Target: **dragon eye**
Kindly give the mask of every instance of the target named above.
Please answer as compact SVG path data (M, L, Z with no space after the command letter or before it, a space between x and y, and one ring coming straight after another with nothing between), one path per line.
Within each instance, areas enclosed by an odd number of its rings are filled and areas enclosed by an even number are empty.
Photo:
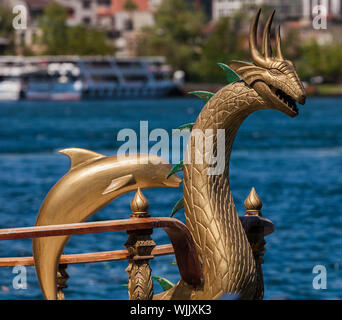
M269 69L269 71L273 74L278 75L282 73L282 72L277 69Z

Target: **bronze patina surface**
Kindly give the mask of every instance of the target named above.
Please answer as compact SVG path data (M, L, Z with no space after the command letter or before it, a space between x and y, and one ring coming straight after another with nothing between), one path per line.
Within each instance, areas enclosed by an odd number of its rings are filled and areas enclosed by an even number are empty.
M208 129L213 129L213 150L217 150L217 130L221 129L225 130L225 166L222 174L212 175L208 174L213 158L199 163L195 162L197 150L194 136L191 137L187 147L187 156L184 167L184 206L187 226L196 245L198 260L202 263L203 281L195 285L183 278L171 289L154 297L154 299L217 299L227 293L234 294L243 299L261 298L264 290L260 284L263 275L258 268L262 254L262 239L252 239L257 247L252 247L235 209L229 181L229 162L233 144L239 128L245 119L253 112L264 109L276 109L294 118L298 113L296 102L304 105L306 95L293 63L284 58L281 51L279 28L276 35L276 56L272 56L270 41L271 25L274 13L268 19L263 35L262 52L257 49L257 27L260 14L259 10L252 23L250 30L250 53L254 63L233 61L228 64L241 79L229 84L210 97L199 115L193 128L204 132ZM177 187L181 181L176 175L166 178L172 166L168 164L139 164L128 161L119 161L114 157L107 157L89 151L78 149L71 149L63 151L71 157L72 168L49 192L40 210L36 225L47 225L78 222L83 221L117 197L132 190L156 187ZM56 299L56 279L58 260L69 236L61 236L47 238L33 239L34 256L38 278L44 295L48 299Z
M179 187L181 179L174 175L171 180L166 178L172 166L157 156L149 155L141 155L124 160L120 160L115 156L109 157L87 150L74 148L59 151L71 157L71 167L68 173L55 184L46 197L42 205L35 226L42 226L81 222L86 220L99 210L116 198L128 192L141 188L141 189L159 187ZM35 238L33 242L33 254L37 276L43 293L46 299L57 299L56 280L58 262L63 249L70 237L66 236Z
M280 44L280 33L278 28L276 39L276 57L271 56L270 37L271 25L274 13L268 19L263 35L262 53L257 50L257 27L260 14L260 9L250 26L250 53L254 63L235 61L228 64L239 76L242 80L231 83L220 90L207 102L197 119L193 128L202 130L213 129L215 135L213 141L217 142L216 130L225 129L225 171L219 175L207 175L207 169L211 167L210 160L199 165L194 162L196 149L194 136L188 143L188 155L192 155L184 169L184 206L186 218L186 223L195 241L199 257L203 263L204 285L196 288L189 285L182 280L173 288L154 297L158 299L216 299L227 293L235 294L242 299L254 299L259 297L258 278L258 271L252 249L238 216L234 204L229 181L229 162L233 144L238 130L245 119L253 112L264 109L273 109L278 110L292 117L298 114L296 103L304 104L306 95L293 63L285 59L282 54Z

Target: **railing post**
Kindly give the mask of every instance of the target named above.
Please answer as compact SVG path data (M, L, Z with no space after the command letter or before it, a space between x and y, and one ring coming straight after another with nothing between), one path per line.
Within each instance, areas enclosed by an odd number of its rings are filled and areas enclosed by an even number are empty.
M240 217L247 236L252 249L256 265L257 283L257 287L256 294L254 298L259 300L263 299L264 293L264 287L262 267L263 262L264 264L263 257L266 250L264 247L266 243L264 239L265 236L273 232L273 223L269 220L262 217L261 209L262 207L262 202L259 196L256 192L254 186L250 192L244 203L246 211L244 217Z
M125 246L129 253L129 265L126 269L126 271L129 276L128 286L129 300L151 300L153 297L153 283L150 265L149 262L154 257L151 253L153 249L156 245L154 241L151 239L152 229L145 229L147 230L128 231L129 238L125 244ZM148 213L149 204L148 201L142 193L139 187L131 203L131 207L132 213L130 217L131 219L151 217Z
M64 289L68 287L66 284L66 283L69 278L69 276L67 272L66 273L67 264L59 264L57 274L57 300L65 300L65 296L63 290Z

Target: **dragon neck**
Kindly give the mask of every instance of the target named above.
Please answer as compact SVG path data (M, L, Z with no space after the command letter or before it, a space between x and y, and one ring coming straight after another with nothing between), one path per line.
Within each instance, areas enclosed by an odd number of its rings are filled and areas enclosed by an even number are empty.
M192 130L199 129L204 133L208 129L213 129L213 153L219 155L217 141L217 129L224 129L225 135L224 153L225 159L223 172L215 175L208 175L208 169L213 165L205 158L200 165L195 162L196 139L192 136L188 145L188 150L184 172L184 197L186 224L190 230L195 241L200 261L202 262L204 277L204 287L201 298L217 298L224 293L237 293L243 297L252 296L255 282L255 261L246 235L239 220L234 204L229 181L229 163L232 147L238 130L244 120L254 111L265 108L265 101L250 87L241 81L225 86L213 96L202 110Z

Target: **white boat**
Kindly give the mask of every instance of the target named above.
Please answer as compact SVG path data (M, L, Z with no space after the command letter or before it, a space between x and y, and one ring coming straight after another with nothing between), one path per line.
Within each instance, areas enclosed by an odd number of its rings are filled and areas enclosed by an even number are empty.
M22 92L23 88L22 75L22 65L20 61L16 60L12 61L0 61L0 101L15 101L20 99Z
M142 57L132 58L98 57L58 56L30 57L24 57L2 56L0 60L0 66L5 65L9 70L13 66L20 66L21 70L17 73L22 84L17 96L9 92L19 90L12 82L12 89L4 92L4 96L20 97L20 92L24 91L25 98L29 100L78 100L82 98L87 99L112 99L139 98L143 97L150 98L169 95L172 90L176 89L182 84L183 76L179 77L180 71L173 73L172 69L166 65L164 57Z
M34 100L65 101L76 101L80 100L82 95L81 90L77 89L77 84L73 83L45 82L39 80L29 81L25 95L26 100Z
M0 101L16 101L20 99L21 98L22 88L22 82L20 78L16 77L0 77Z
M175 81L173 78L172 70L169 66L165 65L165 59L161 57L147 58L112 58L88 58L80 59L78 63L82 77L84 88L84 98L93 99L137 98L140 97L158 97L168 95L171 91L179 86L180 82Z
M81 99L82 95L82 83L80 79L72 74L72 70L66 70L62 65L50 64L45 68L41 68L39 71L26 75L26 83L25 98L28 100L38 100L61 101L77 101Z

